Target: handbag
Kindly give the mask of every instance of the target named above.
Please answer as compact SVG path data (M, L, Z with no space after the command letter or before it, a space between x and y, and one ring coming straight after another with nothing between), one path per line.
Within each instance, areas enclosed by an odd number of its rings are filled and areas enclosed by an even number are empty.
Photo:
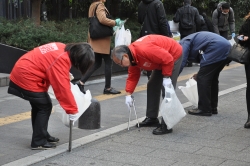
M230 52L228 56L228 60L229 59L236 62L243 64L249 64L249 60L250 52L248 47L241 46L239 43L235 43L231 48Z
M96 5L96 7L94 11L94 15L93 17L89 17L89 30L90 38L95 39L102 38L110 36L113 36L113 28L109 26L107 26L103 24L101 24L96 16L96 10L98 6L100 3Z

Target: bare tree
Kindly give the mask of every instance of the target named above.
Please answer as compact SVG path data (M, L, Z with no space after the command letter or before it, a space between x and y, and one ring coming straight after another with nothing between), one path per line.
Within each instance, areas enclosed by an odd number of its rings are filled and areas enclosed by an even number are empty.
M42 0L32 0L32 17L36 25L39 26L41 21L40 20L40 8Z

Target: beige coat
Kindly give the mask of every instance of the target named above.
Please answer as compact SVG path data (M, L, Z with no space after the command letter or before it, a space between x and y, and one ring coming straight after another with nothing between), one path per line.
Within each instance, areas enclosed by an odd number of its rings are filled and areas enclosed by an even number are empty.
M96 7L97 4L100 3L96 11L96 15L100 23L104 24L105 25L110 26L112 27L116 25L115 20L110 19L106 17L106 14L108 14L108 11L103 3L99 2L93 2L90 6L88 16L90 17L94 16L94 11ZM91 39L89 33L88 34L88 42L92 47L94 51L94 52L99 53L106 54L110 54L111 37L107 37L98 39ZM100 30L101 32L101 29Z

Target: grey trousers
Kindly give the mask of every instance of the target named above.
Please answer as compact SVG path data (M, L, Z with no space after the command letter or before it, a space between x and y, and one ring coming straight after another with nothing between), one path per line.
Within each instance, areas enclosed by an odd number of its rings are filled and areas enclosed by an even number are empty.
M160 102L161 94L163 79L162 70L153 70L153 71L149 80L147 84L147 101L146 116L150 118L156 118L158 117L159 107ZM177 80L182 61L182 55L175 63L171 78L174 89L176 86Z

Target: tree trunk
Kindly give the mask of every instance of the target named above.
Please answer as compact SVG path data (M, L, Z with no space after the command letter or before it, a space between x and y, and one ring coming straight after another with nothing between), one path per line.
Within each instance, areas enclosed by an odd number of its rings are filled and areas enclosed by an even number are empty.
M36 25L39 26L40 24L40 11L41 1L43 0L32 0L32 17Z

